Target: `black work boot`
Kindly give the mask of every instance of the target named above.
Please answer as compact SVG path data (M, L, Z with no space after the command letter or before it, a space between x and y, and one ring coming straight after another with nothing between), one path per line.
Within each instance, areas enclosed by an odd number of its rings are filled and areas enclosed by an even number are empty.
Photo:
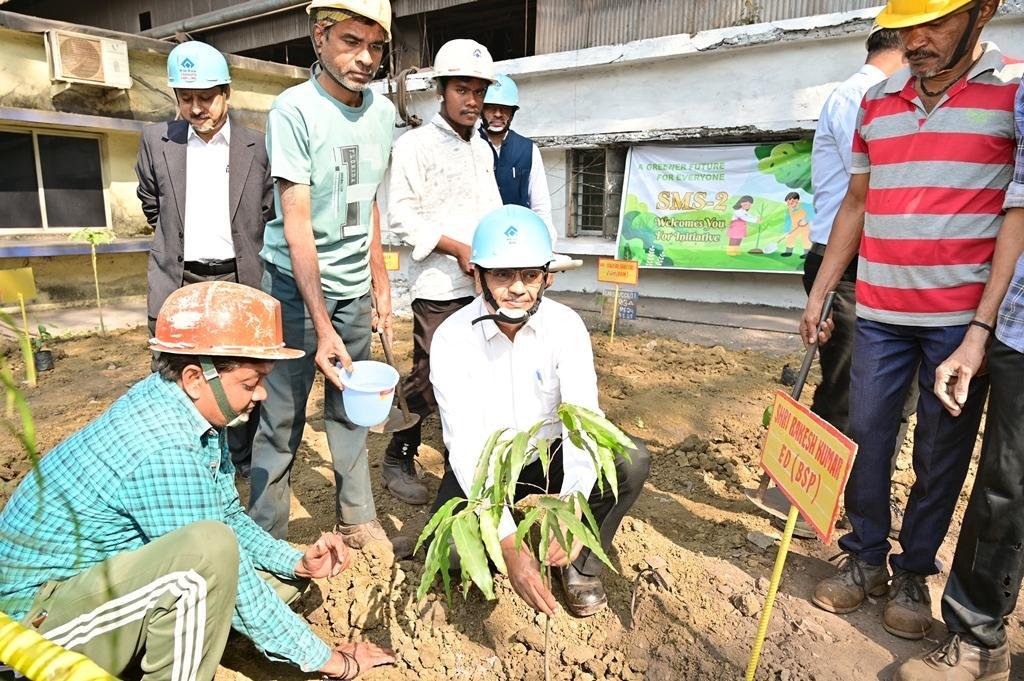
M567 609L576 617L588 617L603 609L607 603L607 596L600 577L587 575L580 572L571 563L566 567L558 570L560 581L565 596Z
M410 505L423 505L429 502L429 494L425 485L420 481L416 471L415 458L419 444L419 429L396 432L386 450L382 470L382 483L396 498Z

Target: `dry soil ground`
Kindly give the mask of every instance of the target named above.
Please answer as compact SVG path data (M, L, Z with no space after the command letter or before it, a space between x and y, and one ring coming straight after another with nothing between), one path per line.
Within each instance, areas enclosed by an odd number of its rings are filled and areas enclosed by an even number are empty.
M696 345L634 329L610 346L606 335L595 333L594 342L603 409L630 434L648 441L654 462L646 488L616 537L612 559L618 571L605 576L610 608L582 621L563 613L554 620L550 652L554 678L577 681L600 679L742 679L778 544L762 549L750 540L756 532L778 537L779 532L748 503L741 490L757 483L761 412L770 401L783 364L799 364L799 355ZM314 629L327 640L370 639L398 650L399 664L365 674L366 679L542 679L543 627L499 577L496 602L486 602L476 591L448 606L441 597L416 604L413 595L422 569L416 560L394 564L385 556L361 556L341 578L316 583L299 604ZM832 571L828 560L837 550L814 539L794 541L758 671L758 679L889 679L898 660L926 649L945 632L937 619L928 641L906 642L887 634L879 625L883 601L873 601L851 616L836 616L817 609L808 600L815 582ZM149 369L143 330L58 341L56 370L42 376L39 387L28 391L43 452L97 415ZM334 523L332 483L318 393L311 398L309 423L297 456L290 540L298 544L311 541ZM240 637L232 637L218 680L307 678L286 665L269 663ZM428 519L424 510L400 504L379 488L379 467L386 439L370 435L370 456L380 517L390 533L416 533ZM29 465L10 437L0 447L0 505ZM442 471L438 422L430 418L421 455L427 484L435 489ZM912 481L907 444L901 457L895 492L904 497ZM1009 622L1011 645L1020 652L1024 641L1019 609ZM410 357L409 327L402 325L396 350L406 368ZM646 566L658 567L667 584L663 587L635 577ZM936 615L944 574L930 580ZM1024 653L1014 655L1015 679L1024 679ZM948 539L939 557L949 565L952 542ZM955 538L965 495L950 535Z

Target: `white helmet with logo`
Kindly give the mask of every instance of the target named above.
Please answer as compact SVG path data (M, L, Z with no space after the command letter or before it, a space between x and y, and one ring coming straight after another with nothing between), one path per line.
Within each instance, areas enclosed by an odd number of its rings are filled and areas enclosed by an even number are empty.
M466 39L454 39L441 46L434 60L434 78L457 76L479 78L493 83L497 82L492 58L487 48L474 40Z

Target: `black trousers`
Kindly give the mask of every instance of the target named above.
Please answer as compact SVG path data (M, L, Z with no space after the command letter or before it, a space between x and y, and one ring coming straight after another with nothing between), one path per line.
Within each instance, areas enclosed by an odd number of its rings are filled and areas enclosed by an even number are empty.
M850 377L856 321L855 283L857 276L857 257L855 256L846 270L836 288L836 296L832 309L834 329L830 340L818 348L822 382L816 387L813 397L811 410L845 434L850 435L849 405L850 401ZM912 378L902 414L900 427L891 461L891 471L895 469L896 459L904 441L909 424L909 417L915 413L919 395L918 382ZM803 283L806 293L810 293L823 260L823 256L813 252L808 252L804 264Z
M437 406L430 378L430 349L434 333L443 321L472 301L473 297L463 297L451 300L439 301L420 299L413 300L411 306L413 317L413 348L412 367L409 374L403 381L402 388L410 410L421 417L420 421L412 428L395 433L394 439L411 444L407 452L409 458L414 457L421 440L422 419L436 410Z
M1003 619L1015 609L1024 570L1024 392L1020 388L1024 378L1024 355L996 340L989 351L991 393L979 466L959 536L950 575L942 599L942 616L950 632L970 635L984 646L995 649L1007 641Z
M639 496L649 473L650 455L644 442L635 439L637 449L631 452L631 459L628 463L623 457L616 458L616 472L618 483L618 501L606 484L603 494L596 484L588 499L591 510L599 527L601 544L606 553L611 547L613 538L623 518ZM541 492L556 493L560 491L564 474L560 441L556 441L551 447L552 456L548 480L544 478L542 466L539 460L528 465L522 470L516 489L516 500ZM449 467L443 477L431 513L433 514L452 498L466 496L453 471ZM595 576L600 575L604 567L599 558L584 548L573 564L583 574Z

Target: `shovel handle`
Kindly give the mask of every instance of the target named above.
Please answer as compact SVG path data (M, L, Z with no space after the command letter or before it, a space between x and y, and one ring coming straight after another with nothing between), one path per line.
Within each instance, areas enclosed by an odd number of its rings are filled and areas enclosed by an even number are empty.
M396 393L398 398L399 406L403 414L404 419L408 424L410 412L404 393L400 379L396 385ZM386 361L391 366L396 369L391 346L383 330L378 333L383 349Z
M818 348L818 336L828 319L837 294L835 290L831 290L827 295L823 305L813 341L807 348L802 365L792 392L790 396L797 400L799 399Z

